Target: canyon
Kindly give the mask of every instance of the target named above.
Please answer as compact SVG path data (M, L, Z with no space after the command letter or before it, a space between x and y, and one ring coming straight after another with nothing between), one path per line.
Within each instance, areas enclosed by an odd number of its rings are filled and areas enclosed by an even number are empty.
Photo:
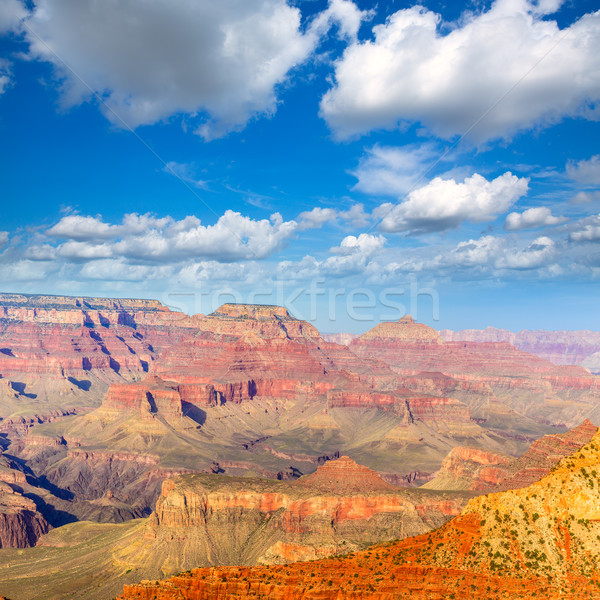
M57 528L40 538L36 547L29 550L8 550L1 553L0 588L7 596L27 600L38 598L42 588L46 598L101 599L116 595L124 584L147 578L159 578L202 565L245 564L280 564L298 560L310 560L364 548L384 540L397 539L429 531L457 515L474 494L467 492L445 492L398 487L385 482L378 474L344 456L324 463L313 473L294 480L271 480L263 478L235 477L212 474L187 474L164 480L155 510L148 519L136 519L120 524L76 522ZM36 560L36 576L31 578L31 560Z
M322 463L315 472L295 480L269 480L264 478L234 477L211 474L186 474L165 480L155 510L148 519L136 519L121 524L76 522L57 528L40 538L34 550L3 550L4 566L0 565L0 590L8 595L30 600L37 598L43 585L45 597L100 600L114 596L126 585L145 579L153 580L201 566L218 565L279 565L302 560L313 561L334 555L360 551L373 544L405 538L435 529L459 514L469 501L481 491L452 491L394 486L386 482L378 474L345 456ZM591 440L597 428L585 422L573 431L536 440L522 459L515 459L512 475L522 475L521 463L531 464L530 454L536 456L536 473L541 477L550 473L562 458ZM36 560L36 577L31 577L31 560Z
M600 420L600 379L581 366L559 365L501 339L480 341L451 339L408 316L396 322L380 323L361 336L327 338L280 306L225 304L209 315L176 313L154 300L0 294L0 544L11 569L0 569L0 592L10 597L17 590L34 598L36 584L45 586L47 597L101 597L118 592L123 583L164 576L203 565L277 565L351 552L360 553L371 544L423 534L455 517L473 496L528 486L546 475L565 456L590 441ZM38 556L41 577L24 586L27 556ZM64 564L72 564L70 584L59 571ZM102 574L100 583L92 585L93 569ZM89 563L84 570L75 565L82 555Z
M266 567L225 567L195 569L163 581L149 581L127 586L117 600L160 599L208 600L219 598L241 599L259 596L272 599L315 598L323 599L368 597L378 600L393 598L431 599L484 597L488 599L565 598L576 600L598 596L600 585L598 538L600 531L598 508L600 504L600 433L595 433L591 441L572 455L562 459L545 477L525 488L484 495L470 500L460 515L433 532L390 544L376 545L367 550L321 560Z
M523 330L516 333L503 329L488 327L482 330L471 329L458 331L440 330L440 336L446 341L499 342L507 342L522 350L539 356L559 365L580 365L589 369L592 373L600 374L600 332L586 330L574 331Z

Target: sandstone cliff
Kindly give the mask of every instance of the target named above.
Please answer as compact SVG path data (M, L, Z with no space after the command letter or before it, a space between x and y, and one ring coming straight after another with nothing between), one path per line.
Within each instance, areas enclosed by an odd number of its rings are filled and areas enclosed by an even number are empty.
M14 490L12 486L0 481L0 548L24 548L34 546L38 539L49 530L49 525L46 520L39 512L34 502Z
M373 471L357 464L346 456L323 464L315 473L291 482L192 474L165 481L144 538L143 547L135 544L119 553L120 558L139 563L160 564L163 574L205 564L235 564L278 563L311 559L365 547L383 539L401 538L436 527L458 513L467 498L464 494L435 493L397 487L387 483Z
M238 599L259 596L281 600L299 598L339 599L368 597L380 600L395 598L438 599L446 598L527 599L535 598L580 600L598 597L600 586L600 555L597 541L600 534L600 433L596 433L590 442L573 455L564 459L544 478L528 487L479 497L471 500L459 516L429 534L332 559L272 567L241 567L197 569L162 582L150 582L125 587L120 600L159 598L202 599L225 598Z
M464 490L487 492L521 488L528 486L545 476L561 459L572 454L590 441L598 429L587 419L583 424L563 434L547 435L532 443L528 451L516 458L472 448L460 447L453 448L443 462L440 470L434 479L422 486L427 489Z
M140 519L117 525L79 522L57 528L41 538L33 551L4 551L0 563L0 592L25 600L34 600L42 596L59 600L100 600L115 596L125 583L159 577L201 564L278 563L305 558L313 559L366 546L376 541L430 530L456 515L471 495L399 488L388 484L373 471L344 457L324 463L314 474L292 481L274 481L258 478L235 478L212 475L185 475L165 481L156 511L150 519ZM31 570L31 560L36 560L35 574Z

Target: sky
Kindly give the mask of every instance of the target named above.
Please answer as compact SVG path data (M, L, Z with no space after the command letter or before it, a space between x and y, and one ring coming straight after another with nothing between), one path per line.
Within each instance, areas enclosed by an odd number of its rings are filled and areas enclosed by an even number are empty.
M178 311L208 313L227 301L285 304L294 316L312 321L323 332L363 332L382 320L395 320L407 313L437 328L600 329L600 15L596 1L504 0L493 2L427 2L324 0L41 0L0 0L0 292L155 298Z

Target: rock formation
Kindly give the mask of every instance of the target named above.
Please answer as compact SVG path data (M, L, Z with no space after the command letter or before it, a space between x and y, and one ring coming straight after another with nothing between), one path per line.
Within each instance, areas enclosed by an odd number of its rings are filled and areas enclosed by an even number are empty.
M440 470L434 479L422 487L429 489L452 490L470 490L482 493L521 488L532 484L548 474L553 467L563 458L572 454L590 441L598 429L587 419L583 424L563 434L546 435L532 443L528 451L516 458L472 448L458 446L452 449L443 462Z
M517 455L542 434L559 432L586 418L600 418L600 386L597 379L579 367L558 367L504 343L444 342L435 331L406 317L397 323L383 323L351 343L350 348L324 340L314 326L293 317L283 307L225 304L212 314L188 316L173 312L156 301L0 295L0 420L0 428L11 454L24 462L55 506L73 516L117 521L151 512L165 478L192 472L260 476L283 480L314 472L320 463L344 453L382 474L387 482L417 486L429 481L453 446L468 446L480 451Z
M472 389L455 387L455 397L467 403L476 422L497 429L499 434L508 427L518 431L533 425L530 421L572 427L586 418L597 419L600 394L600 380L581 367L569 366L559 367L546 360L518 349L507 342L444 341L433 329L415 323L409 316L396 323L382 323L352 341L349 347L355 354L383 361L401 376L422 377L424 373L438 372L454 381L476 384Z
M10 459L0 453L0 548L26 548L34 545L40 536L46 533L50 527L43 515L39 512L35 502L22 495L23 486L27 487L27 481L26 474Z
M0 481L0 548L24 548L34 546L39 538L48 531L49 526L46 520L39 512L34 502L17 492L8 484Z
M311 559L365 547L383 539L401 538L436 527L458 513L468 498L464 495L429 492L389 485L375 472L356 463L347 457L342 457L319 466L315 473L290 482L196 474L184 475L165 481L145 535L144 549L133 546L130 556L126 548L119 556L138 563L160 564L163 573L177 571L199 565L277 563Z
M202 599L208 600L222 598L241 599L258 596L281 600L299 598L339 599L367 597L382 600L391 598L436 599L448 598L525 599L535 598L580 600L598 597L600 588L600 553L598 543L600 532L600 433L596 433L590 442L570 457L565 458L545 477L528 487L479 497L471 500L460 515L431 533L337 558L269 567L239 567L200 569L162 581L126 586L119 600L159 598Z
M582 365L594 373L600 374L600 332L587 330L575 331L565 331L523 330L516 333L503 329L488 327L483 330L470 329L459 331L444 330L440 331L441 338L447 341L498 342L507 342L524 351L537 355L558 365Z
M373 471L357 464L346 456L325 463L314 473L294 481L276 481L259 478L236 478L203 474L185 475L166 480L155 511L151 517L117 525L103 525L81 522L60 527L42 537L34 551L38 572L43 574L44 598L98 600L116 596L125 583L168 575L203 564L275 564L301 559L314 559L365 547L375 542L430 530L458 514L472 493L444 493L392 486L384 481ZM5 553L0 564L0 592L26 600L39 599L41 583L31 576L31 554Z

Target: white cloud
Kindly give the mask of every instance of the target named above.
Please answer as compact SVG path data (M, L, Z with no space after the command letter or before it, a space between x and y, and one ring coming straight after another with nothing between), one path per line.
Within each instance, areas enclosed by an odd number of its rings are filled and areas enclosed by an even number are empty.
M0 95L4 93L12 83L12 78L11 63L7 60L0 58Z
M341 219L349 223L355 227L363 227L367 225L371 218L370 215L365 212L363 204L358 203L351 206L351 208L345 211L341 211L339 214Z
M522 249L508 248L496 257L495 268L522 269L529 269L538 268L544 266L555 257L555 245L554 241L547 237L543 236L537 238L526 247Z
M188 114L197 133L208 140L241 128L255 115L274 113L277 105L276 86L284 82L290 70L305 61L314 51L331 24L337 24L340 34L348 38L355 36L362 15L351 1L336 0L304 30L300 10L287 4L286 0L181 0L175 3L168 0L104 2L89 0L38 0L27 26L36 33L25 30L32 57L52 63L63 81L62 100L67 107L91 98L89 90L82 80L103 97L108 107L103 113L117 126L123 127L121 119L131 127L159 122L175 115ZM64 67L63 59L78 77Z
M479 239L461 242L446 256L438 256L437 262L440 266L451 265L458 267L478 267L487 270L500 270L504 269L517 270L526 270L546 266L555 256L555 242L549 238L543 236L535 239L526 246L521 246L512 239L489 236L485 236Z
M490 265L495 261L495 257L500 253L503 247L502 239L492 236L485 236L477 240L472 240L460 242L452 251L447 261L453 264L463 266L471 266ZM437 260L441 260L440 256Z
M570 239L575 242L600 241L600 214L582 219L574 225L577 227L570 235Z
M278 276L285 279L304 280L319 277L329 277L338 278L351 276L367 272L372 264L374 259L382 249L386 241L384 236L362 233L358 236L348 235L341 241L340 245L330 248L330 252L335 255L321 261L309 254L299 261L282 261L278 264L277 271Z
M359 203L351 206L348 210L342 211L328 207L316 207L309 211L304 211L298 216L299 224L298 229L302 230L315 228L319 228L328 223L336 223L341 222L348 223L355 227L364 227L370 220L370 216L364 210L364 206Z
M406 201L397 205L386 203L377 208L373 214L381 220L380 227L382 231L395 232L408 231L414 233L421 233L446 230L458 227L464 220L476 223L490 221L510 208L516 200L527 193L529 179L515 176L507 172L491 181L477 174L465 179L463 183L458 183L453 179L444 179L437 177L426 185L410 193Z
M48 261L55 260L56 256L56 248L50 245L46 244L40 245L32 245L25 248L24 253L24 257L30 260L44 261Z
M160 261L179 261L194 257L206 257L221 261L264 258L283 248L295 233L297 226L296 220L284 222L279 213L274 213L270 219L254 220L228 209L213 225L203 225L196 216L188 216L178 222L170 217L157 218L151 215L126 214L119 225L106 223L99 217L72 215L64 217L46 233L52 236L69 240L58 246L57 251L62 257L74 260L124 257L133 262Z
M299 227L301 230L321 227L326 223L335 221L338 216L338 210L331 208L316 207L311 210L302 212L298 217L300 223Z
M580 204L589 203L600 200L600 191L588 192L580 191L571 199L571 203L576 204Z
M38 262L26 260L17 260L10 262L0 264L0 280L4 282L8 282L43 281L47 281L50 274L57 271L57 266L49 262Z
M420 122L437 135L445 138L466 134L476 142L499 137L507 137L521 129L556 122L566 116L595 116L594 105L600 98L600 12L585 15L562 31L555 21L542 17L562 3L555 1L536 5L526 0L497 0L487 12L463 15L459 25L442 35L441 16L419 6L401 10L390 16L386 23L373 27L374 39L352 44L335 64L335 84L321 100L321 114L338 137L345 138L379 128L390 129L404 123Z
M88 242L76 241L69 241L57 247L57 252L61 257L72 260L87 260L92 259L107 258L111 257L113 253L110 245L105 243L103 244L96 244Z
M61 238L69 238L75 240L96 240L109 239L117 235L117 228L113 225L105 223L99 217L94 217L75 215L69 215L64 217L55 225L47 231L48 235Z
M379 250L384 246L386 240L383 236L365 233L361 233L358 237L351 235L345 237L340 244L340 246L331 248L330 252L341 255L347 255L359 253L368 256Z
M232 283L238 285L242 282L245 284L264 284L267 279L267 274L259 263L252 261L242 263L238 262L226 263L222 263L215 261L201 261L187 264L181 268L176 278L178 283L187 286L193 286L199 283L207 282L213 285L215 282L226 283Z
M376 145L367 150L366 156L361 159L357 168L352 174L359 180L353 188L366 194L399 196L411 190L424 177L426 170L440 155L432 144L417 144L400 147L389 147Z
M523 213L512 212L507 215L504 226L505 230L513 231L544 226L550 226L563 223L568 220L564 217L556 217L551 214L551 210L547 207L534 207L524 211Z
M23 4L18 0L0 0L0 36L16 29L20 20L26 16L27 12Z
M579 183L587 185L600 185L600 155L594 155L588 160L582 160L577 162L573 161L569 161L567 164L566 169L568 176Z
M152 279L165 279L172 274L172 268L167 266L132 265L121 259L105 259L86 262L79 271L80 276L85 279L107 281L146 281Z
M9 236L9 232L5 231L0 231L0 249L8 244Z
M354 41L358 33L362 20L369 16L369 11L360 11L356 5L352 2L347 0L330 0L328 8L317 16L312 25L312 29L316 32L322 35L326 34L332 23L338 26L340 36L347 40Z

